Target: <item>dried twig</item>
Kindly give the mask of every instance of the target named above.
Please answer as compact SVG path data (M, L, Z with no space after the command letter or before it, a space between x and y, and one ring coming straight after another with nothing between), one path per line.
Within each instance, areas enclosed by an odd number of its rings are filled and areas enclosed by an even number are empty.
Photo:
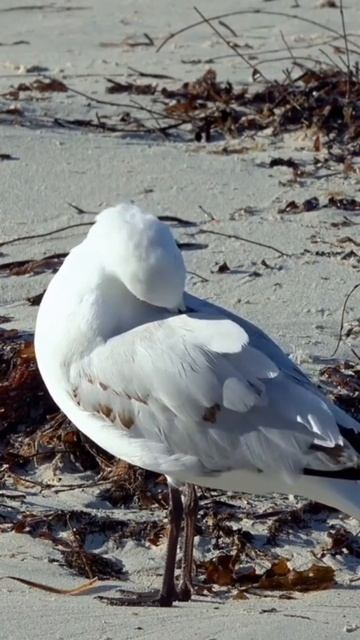
M285 252L271 245L248 239L241 236L237 234L230 234L223 232L207 229L201 228L194 233L189 235L208 234L229 238L237 240L265 248L269 249L277 253L282 256L287 257L291 257L291 254Z
M200 26L207 22L217 21L237 15L264 15L279 16L304 22L320 28L329 32L343 39L344 34L334 28L312 19L297 15L285 12L257 9L250 10L240 10L228 12L195 22L180 29L174 32L165 38L156 49L157 53L171 40L181 34L192 29ZM348 42L358 50L360 50L360 46L354 41L348 38Z
M132 72L141 77L147 78L162 79L175 80L175 77L165 74L144 72L131 66L128 66L128 69Z
M347 99L348 101L350 96L351 82L351 74L352 76L351 69L350 56L349 52L348 39L346 28L345 21L343 6L343 0L340 0L340 12L342 25L344 42L346 54L346 58L347 76L348 74L347 83Z
M280 29L280 35L283 42L291 58L296 61L297 60L296 57L293 52L284 35L282 31Z
M329 60L330 65L336 68L340 71L344 70L342 68L324 49L320 48L319 47L319 51Z
M127 103L122 103L105 100L90 95L77 89L75 89L64 83L63 83L68 91L75 94L85 98L88 100L98 104L104 104L102 105L113 106L128 109L136 109L141 111L148 112L148 108L144 107L140 105L135 106L135 105ZM164 113L160 112L155 112L153 109L153 114L165 118L170 119L170 116L168 116ZM45 74L39 74L43 77L49 80L55 80L57 79Z
M90 589L94 589L99 583L99 580L96 578L91 579L90 581L77 587L69 589L62 589L41 583L31 580L19 577L8 575L0 576L0 580L6 579L13 580L23 584L27 586L55 594L75 596L80 595L83 593L88 593Z
M338 339L336 347L332 354L330 356L331 358L335 356L338 350L343 339L343 331L345 316L346 308L349 300L352 295L355 291L357 289L360 287L360 283L354 285L350 292L346 295L342 310L341 317L340 327Z
M229 32L233 37L237 37L238 35L234 29L224 21L223 20L219 20L219 22L220 26L221 26L228 30Z
M230 41L226 39L223 35L215 26L215 25L210 22L199 9L195 5L194 9L203 20L223 41L235 54L239 57L253 70L254 74L260 75L264 81L268 82L268 80L262 72L258 70L256 66L243 55Z
M67 202L65 203L73 209L74 209L76 213L80 215L84 214L91 215L97 215L97 212L89 211L88 211L79 206L75 204L70 202Z
M9 240L4 241L0 242L0 247L8 245L13 244L20 241L29 240L47 237L70 229L82 227L89 226L93 224L92 222L84 222L82 223L78 223L70 225L42 233L16 237Z

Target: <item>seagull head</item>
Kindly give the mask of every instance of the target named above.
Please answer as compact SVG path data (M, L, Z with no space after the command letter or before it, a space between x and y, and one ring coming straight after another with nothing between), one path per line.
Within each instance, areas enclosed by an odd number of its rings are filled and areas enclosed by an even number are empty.
M85 241L91 250L93 257L97 256L105 270L119 279L134 296L146 303L173 311L184 310L183 298L186 273L182 255L168 226L152 215L141 211L137 206L130 204L122 204L102 211L97 217Z

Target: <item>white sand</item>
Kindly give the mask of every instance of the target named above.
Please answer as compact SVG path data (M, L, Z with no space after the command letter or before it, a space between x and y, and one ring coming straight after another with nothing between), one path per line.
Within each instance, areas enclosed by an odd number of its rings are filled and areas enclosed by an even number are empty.
M0 228L3 239L38 233L82 221L66 203L71 202L93 212L124 199L133 199L155 213L170 213L197 221L206 220L198 205L210 210L220 222L205 223L202 227L237 234L272 245L292 255L280 257L271 250L210 235L199 235L192 239L209 245L206 249L184 253L189 269L207 277L208 283L190 275L189 288L195 293L232 308L262 326L291 351L301 355L309 371L316 356L328 357L335 347L343 298L360 276L351 263L333 257L301 255L305 249L330 251L332 243L346 234L360 241L359 226L335 230L329 223L343 219L342 212L330 209L303 214L280 216L276 210L291 199L300 200L317 195L324 203L331 192L355 197L359 193L357 178L339 175L283 186L292 174L287 168L268 169L269 158L277 156L311 159L312 141L297 135L268 144L264 138L261 149L251 138L235 144L255 147L246 154L223 156L210 153L216 147L94 134L51 128L25 128L7 124L0 126L0 152L18 156L19 160L0 163ZM186 32L156 55L154 47L128 47L123 39L143 41L143 32L150 34L157 44L172 30L196 20L191 2L103 0L56 1L36 10L2 10L17 7L15 0L2 0L0 7L0 42L28 40L31 44L0 47L0 92L28 79L23 70L37 64L85 92L104 97L104 76L127 78L128 66L173 76L177 83L200 76L210 64L187 65L180 60L202 59L230 53L207 27ZM113 609L95 600L93 596L67 597L49 595L8 581L0 584L0 639L112 640L124 638L195 638L300 639L312 634L318 638L338 638L347 630L360 638L359 596L357 587L344 586L356 570L356 566L338 563L339 588L289 601L264 598L223 604L209 600L174 607L172 611ZM54 553L49 544L14 534L1 534L0 539L0 573L28 577L61 587L70 587L82 581L47 560ZM226 19L246 43L260 52L282 47L280 29L292 46L319 44L329 35L317 27L279 17L249 15ZM2 278L0 314L14 317L13 326L33 330L36 310L23 300L45 289L49 275ZM231 0L220 6L212 0L199 6L208 15L249 7L297 13L341 29L336 9L319 9L313 0L301 1L301 9L292 9L290 0L253 3ZM27 241L0 249L0 262L39 257L67 250L83 237L84 228L41 240ZM85 99L68 94L51 95L45 102L22 104L33 113L87 118L96 112L110 114L112 108L88 105ZM162 556L135 546L119 553L135 584L150 586L161 571ZM225 58L214 65L220 79L249 80L251 72L239 58ZM46 508L86 506L89 495L80 492L46 496ZM327 535L325 529L304 540L292 539L286 551L311 563L309 540L315 545ZM360 19L356 0L349 0L346 7L349 29L360 35ZM24 501L23 508L37 510L45 505L30 493ZM284 61L261 67L264 73L280 76ZM224 259L234 271L229 274L212 273ZM254 214L241 212L231 221L232 211L252 206ZM183 228L174 230L179 240L190 241ZM356 318L356 298L349 306L349 317ZM124 43L118 47L98 47L100 43ZM128 96L112 96L117 102L128 102ZM346 526L356 530L356 522L345 519ZM263 258L276 269L269 269L260 264ZM21 0L20 6L34 5L33 0ZM75 5L85 10L59 11ZM318 47L302 53L317 55Z

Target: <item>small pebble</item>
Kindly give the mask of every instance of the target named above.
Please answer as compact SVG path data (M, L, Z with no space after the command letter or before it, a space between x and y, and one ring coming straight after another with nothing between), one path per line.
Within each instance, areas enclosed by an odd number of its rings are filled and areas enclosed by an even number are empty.
M346 624L343 630L345 631L343 632L351 633L360 629L360 625L354 623L354 624L349 623L347 624Z

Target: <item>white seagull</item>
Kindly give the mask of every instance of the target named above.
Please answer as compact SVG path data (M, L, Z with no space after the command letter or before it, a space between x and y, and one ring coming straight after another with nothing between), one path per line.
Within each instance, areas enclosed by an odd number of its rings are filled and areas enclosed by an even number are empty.
M185 270L182 256L168 227L155 217L132 205L123 204L106 210L98 215L86 238L72 250L50 283L39 308L35 336L36 355L41 374L53 399L72 422L88 437L110 453L131 463L167 475L169 487L169 534L165 569L161 591L157 598L144 601L169 607L175 599L188 600L191 596L194 525L197 509L195 485L260 494L277 492L298 494L334 507L360 519L360 424L331 402L264 332L239 316L184 292ZM180 585L176 588L174 579L177 547L184 512L186 517ZM142 604L144 594L120 599L121 604Z

